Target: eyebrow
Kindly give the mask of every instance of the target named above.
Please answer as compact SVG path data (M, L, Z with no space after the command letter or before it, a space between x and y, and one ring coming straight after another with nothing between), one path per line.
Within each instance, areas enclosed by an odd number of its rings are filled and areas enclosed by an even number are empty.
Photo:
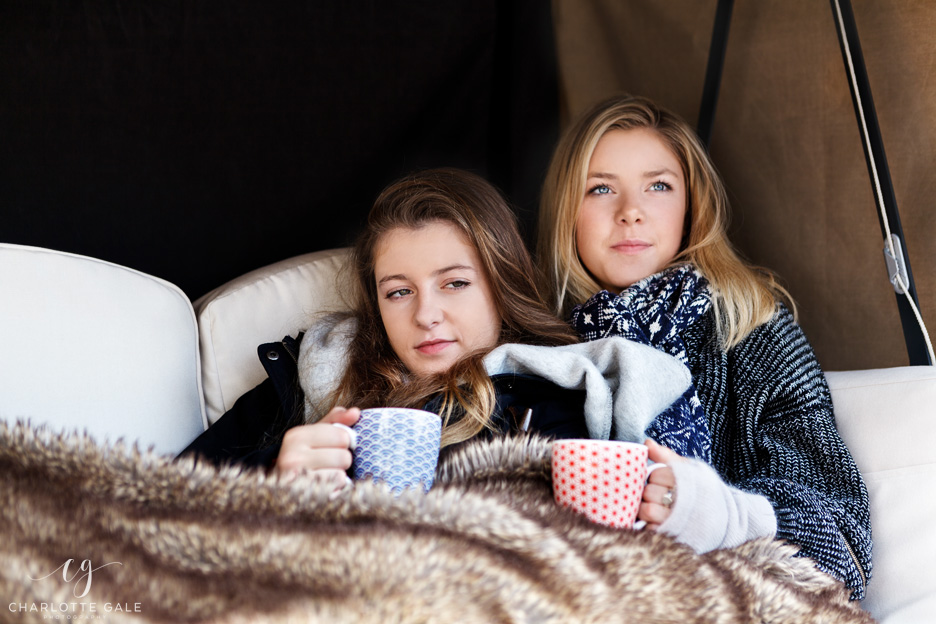
M433 272L432 276L438 276L451 271L460 270L467 270L475 273L478 271L474 267L469 265L456 264L441 268ZM392 274L394 275L389 275L382 278L377 282L378 286L390 281L397 280L408 280L404 274Z
M644 177L657 177L666 174L679 177L678 173L668 168L665 167L657 170L650 171L644 172Z
M657 177L666 174L672 175L678 177L678 174L669 168L664 167L660 169L645 172L641 175L645 178ZM598 178L596 179L611 179L613 180L618 178L617 174L601 172L589 172L586 179Z

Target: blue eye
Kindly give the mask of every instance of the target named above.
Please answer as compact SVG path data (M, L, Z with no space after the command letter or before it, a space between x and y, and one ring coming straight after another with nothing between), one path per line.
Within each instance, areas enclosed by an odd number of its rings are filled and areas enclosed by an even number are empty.
M604 184L599 184L589 189L589 194L610 194L612 191L610 187Z
M658 181L650 185L650 190L655 191L664 191L671 190L672 187L667 183L662 181Z

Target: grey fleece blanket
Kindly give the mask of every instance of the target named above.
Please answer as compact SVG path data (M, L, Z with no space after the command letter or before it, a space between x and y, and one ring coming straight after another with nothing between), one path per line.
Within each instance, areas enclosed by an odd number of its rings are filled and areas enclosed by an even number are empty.
M505 344L492 351L484 360L488 374L522 373L539 375L562 387L586 391L585 418L590 437L594 439L609 439L614 424L615 439L643 443L645 430L652 420L681 396L691 384L691 375L688 369L675 358L652 347L616 336L584 343L557 347ZM319 416L344 372L348 346L356 328L355 320L335 315L323 318L307 331L300 348L299 365L300 382L306 397L306 418L312 420Z
M120 446L100 446L84 436L52 434L23 425L0 424L0 561L1 620L24 623L92 616L110 622L414 622L483 622L574 623L579 622L866 623L872 620L848 599L845 588L781 542L759 541L699 556L664 535L602 528L553 504L549 476L550 443L533 437L469 444L447 458L430 493L408 492L398 498L371 482L361 482L335 496L333 487L307 475L285 484L263 473L178 461Z

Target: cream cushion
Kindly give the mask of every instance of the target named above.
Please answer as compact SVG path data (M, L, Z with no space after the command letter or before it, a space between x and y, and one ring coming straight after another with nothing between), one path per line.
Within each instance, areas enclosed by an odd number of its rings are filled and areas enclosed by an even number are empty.
M0 420L12 423L20 419L62 431L85 431L100 441L126 440L170 455L179 452L206 427L201 391L196 321L189 299L179 288L158 278L105 261L47 249L0 243L0 343L4 352L0 362Z
M258 359L257 348L260 344L278 341L287 335L295 335L307 328L317 313L347 309L346 290L341 283L347 278L339 271L345 264L349 250L342 248L314 252L283 260L243 275L209 292L194 303L199 329L199 338L202 361L202 378L208 422L213 423L230 408L239 397L266 379L266 374Z
M936 367L923 366L827 373L839 431L852 453L866 481L870 496L873 543L873 574L863 606L882 623L893 624L936 621Z

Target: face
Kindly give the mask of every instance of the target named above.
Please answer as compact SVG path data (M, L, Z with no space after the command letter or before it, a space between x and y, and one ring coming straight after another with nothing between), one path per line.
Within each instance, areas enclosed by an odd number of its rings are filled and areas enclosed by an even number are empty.
M589 163L585 193L576 223L576 243L579 256L584 265L603 288L616 293L638 281L663 269L679 252L683 235L686 212L686 185L679 161L653 130L640 128L628 130L611 130L600 139Z
M475 249L464 235L450 223L438 222L417 229L397 228L382 236L377 246L375 258L375 274L380 314L392 348L409 370L419 376L446 371L461 357L474 349L494 347L501 332L501 319L496 309L490 286Z

